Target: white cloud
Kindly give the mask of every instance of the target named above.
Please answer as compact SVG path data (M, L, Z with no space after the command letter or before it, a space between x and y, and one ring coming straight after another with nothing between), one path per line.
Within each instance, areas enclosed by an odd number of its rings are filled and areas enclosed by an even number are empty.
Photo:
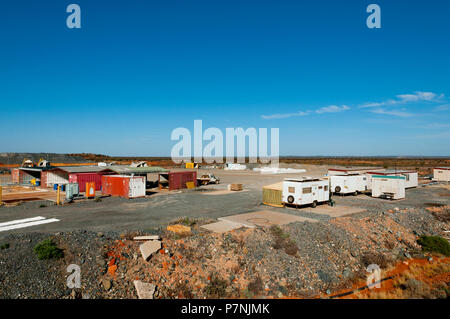
M299 117L308 115L311 112L307 111L305 112L303 111L298 111L300 112L290 113L281 114L265 115L260 116L264 119L281 119L293 117Z
M369 111L376 114L388 115L400 117L409 117L413 116L413 114L405 111L403 110L388 110L381 108L376 108Z
M428 102L438 102L442 100L445 94L438 94L431 92L425 92L417 91L412 94L401 94L396 96L396 99L390 99L385 101L379 102L371 102L360 105L360 108L380 107L383 106L391 106L405 104L415 102L427 101Z
M330 106L323 107L315 111L315 112L319 114L326 113L333 113L342 112L350 109L351 108L345 105L339 106L334 105L330 105Z
M345 105L339 106L335 105L331 105L329 106L323 107L318 109L314 111L300 111L292 113L281 113L269 115L261 115L261 118L266 119L281 119L293 117L300 117L309 115L313 112L317 113L317 114L342 112L350 109L351 108Z
M438 107L434 108L434 111L437 112L445 111L450 110L450 104L443 104L445 105L436 106Z

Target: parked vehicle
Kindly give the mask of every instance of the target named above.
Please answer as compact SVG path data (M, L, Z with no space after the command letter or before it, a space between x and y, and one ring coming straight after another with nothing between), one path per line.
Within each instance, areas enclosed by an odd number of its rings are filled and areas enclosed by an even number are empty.
M215 184L219 184L221 179L212 174L208 173L209 174L205 174L198 178L197 179L197 184L202 185Z
M294 205L307 205L311 204L312 207L316 207L318 203L323 202L328 202L330 198L329 187L329 181L321 179L305 178L307 177L299 179L285 179L283 182L283 187L282 200L283 204Z
M329 176L330 186L330 192L337 194L352 194L356 195L367 190L367 178L365 175L353 174L345 174L341 175L333 175Z

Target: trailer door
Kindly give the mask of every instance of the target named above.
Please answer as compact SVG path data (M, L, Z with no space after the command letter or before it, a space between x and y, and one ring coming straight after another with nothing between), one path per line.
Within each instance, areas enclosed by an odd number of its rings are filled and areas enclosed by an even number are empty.
M313 202L313 186L309 186L307 187L303 187L301 191L301 195L300 196L301 200L299 204L309 204ZM315 194L317 191L314 192Z

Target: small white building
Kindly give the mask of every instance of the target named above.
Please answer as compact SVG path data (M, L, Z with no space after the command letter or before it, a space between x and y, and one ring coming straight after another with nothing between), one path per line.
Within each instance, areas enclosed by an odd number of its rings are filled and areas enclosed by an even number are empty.
M247 166L243 164L235 163L226 163L224 167L224 170L246 170L247 168Z
M298 205L307 205L311 204L313 208L319 203L329 201L329 181L321 179L305 177L300 179L290 179L288 178L283 181L282 202L283 204Z
M450 167L438 167L433 169L433 180L437 181L441 181L450 182Z
M344 174L340 175L332 175L328 177L330 184L330 192L338 194L352 194L356 195L359 193L365 192L367 189L367 179L366 175L354 174Z
M335 175L342 175L347 174L345 175L352 174L364 174L370 171L371 172L383 171L384 169L380 167L345 167L343 168L332 168L328 169L328 173L327 174L328 176Z
M385 170L381 171L371 171L367 173L367 178L368 186L370 189L371 183L371 179L373 175L395 176L404 176L405 178L405 188L413 188L418 186L418 172L416 171L400 170Z
M372 197L394 199L401 199L405 198L405 189L406 177L404 176L376 175L372 175Z

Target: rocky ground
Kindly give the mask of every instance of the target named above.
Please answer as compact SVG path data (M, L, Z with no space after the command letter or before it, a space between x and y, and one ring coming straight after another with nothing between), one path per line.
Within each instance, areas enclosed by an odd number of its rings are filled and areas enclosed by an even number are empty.
M294 223L279 227L248 229L244 228L222 234L211 234L198 227L208 221L184 219L176 222L191 226L192 231L188 234L179 234L168 231L162 227L146 233L160 235L163 247L146 262L141 256L139 246L142 242L134 241L133 237L142 233L100 233L81 231L52 234L51 238L64 252L64 258L56 260L38 260L32 248L50 235L37 233L21 234L12 234L2 239L0 254L0 298L138 298L132 281L139 280L157 285L154 298L206 298L239 297L243 298L264 297L326 297L349 287L366 276L365 266L376 263L384 270L396 261L414 258L424 259L429 258L415 242L421 234L447 236L449 206L437 208L395 209L378 212L369 211L349 217L335 218L314 223ZM81 266L81 289L69 289L66 284L67 268L71 263ZM448 286L448 275L443 283Z

